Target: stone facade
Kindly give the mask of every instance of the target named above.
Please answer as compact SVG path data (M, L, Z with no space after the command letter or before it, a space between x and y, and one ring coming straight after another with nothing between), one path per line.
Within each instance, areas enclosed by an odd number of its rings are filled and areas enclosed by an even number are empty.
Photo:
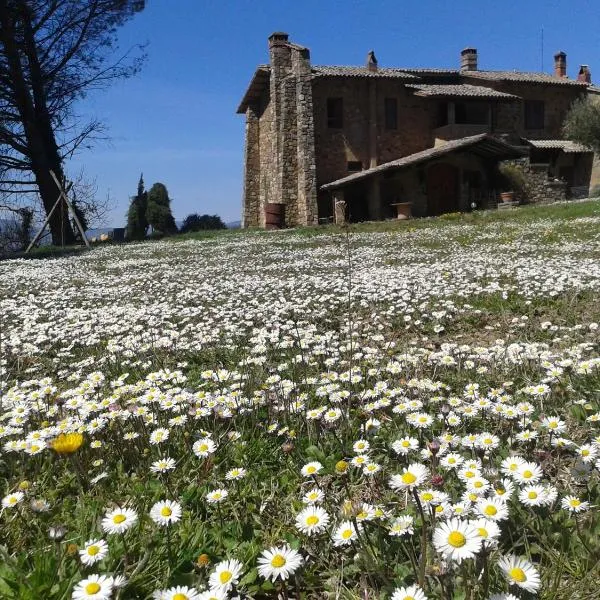
M259 67L237 111L246 115L244 170L243 226L303 226L334 218L334 200L331 193L318 190L325 184L344 178L353 171L368 169L450 141L486 132L514 145L525 146L527 140L560 139L563 120L572 102L587 92L589 81L571 80L566 77L566 54L558 53L555 75L478 70L477 50L470 48L462 52L460 70L420 69L380 69L373 52L369 53L365 67L320 67L311 65L309 49L290 42L286 33L274 33L269 38L269 64ZM389 184L366 184L353 192L364 195L364 210L359 218L377 219L388 217ZM423 198L423 176L405 174L416 214L427 214ZM266 206L274 203L285 205L284 222L267 224ZM559 185L543 184L535 169L530 171L539 191L554 197ZM578 163L577 186L582 189L581 181L589 183L591 166L583 161ZM332 102L341 110L340 122L332 122ZM485 179L487 171L480 167L481 178ZM531 116L533 108L540 113Z

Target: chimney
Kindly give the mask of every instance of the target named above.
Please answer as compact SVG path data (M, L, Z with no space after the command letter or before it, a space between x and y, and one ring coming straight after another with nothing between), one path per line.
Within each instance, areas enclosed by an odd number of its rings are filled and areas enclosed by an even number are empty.
M563 78L567 78L567 60L566 62L567 57L566 53L561 51L554 55L554 73L556 77Z
M460 71L476 71L478 67L478 62L477 49L473 48L466 48L461 51L461 58Z
M378 63L373 50L372 50L368 53L367 58L366 65L369 71L376 72L378 69Z
M577 78L578 81L581 81L590 84L592 83L591 76L591 72L588 65L581 65L580 68Z
M285 45L288 41L289 35L284 32L274 32L269 36L268 40L269 44L269 48L276 45Z

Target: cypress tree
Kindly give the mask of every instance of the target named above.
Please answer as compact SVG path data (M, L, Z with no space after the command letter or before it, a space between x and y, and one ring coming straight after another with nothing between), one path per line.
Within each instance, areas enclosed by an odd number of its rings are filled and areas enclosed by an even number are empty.
M147 193L144 188L143 174L141 174L138 186L137 195L132 197L127 216L127 238L131 240L143 240L146 236L148 227L147 212Z
M152 227L154 232L169 235L177 232L177 227L171 211L170 200L166 186L161 183L155 183L148 193L146 214L148 222Z

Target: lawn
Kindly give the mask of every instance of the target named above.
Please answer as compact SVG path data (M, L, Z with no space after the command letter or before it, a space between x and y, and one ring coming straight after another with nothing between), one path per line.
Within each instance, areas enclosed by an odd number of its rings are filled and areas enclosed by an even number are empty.
M585 202L421 220L280 231L247 231L189 235L157 242L104 246L70 255L0 261L0 599L21 600L84 598L199 600L233 598L433 600L597 599L600 582L600 202Z

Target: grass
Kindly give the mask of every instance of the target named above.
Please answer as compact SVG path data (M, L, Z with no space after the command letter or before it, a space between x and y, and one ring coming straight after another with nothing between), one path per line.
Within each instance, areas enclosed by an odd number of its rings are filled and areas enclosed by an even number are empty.
M431 599L487 600L494 594L513 594L521 600L595 600L600 579L600 460L600 334L599 203L584 202L423 220L320 227L277 232L233 231L190 234L155 242L103 246L46 260L0 262L0 532L0 598L11 600L43 598L65 600L88 585L92 574L126 578L126 585L109 590L114 600L196 597L228 559L240 561L239 574L227 597L380 600L406 595L415 584ZM457 528L476 523L477 550L459 564L439 541L446 525ZM303 563L285 580L268 578L259 561L266 551L299 552ZM306 494L314 490L326 516L324 529L307 532ZM110 511L126 507L136 512L137 520L124 532L111 533ZM530 589L501 569L503 556L523 557ZM181 517L164 526L151 509L166 499L181 507ZM483 503L496 500L507 514L495 527L482 518ZM93 541L106 541L107 555L87 566L82 558ZM412 489L401 476L421 464L424 479ZM516 455L528 463L513 473L505 460ZM61 433L73 433L75 442L67 451ZM470 470L486 489L477 493ZM223 597L222 589L200 597ZM451 456L464 465L453 469Z

